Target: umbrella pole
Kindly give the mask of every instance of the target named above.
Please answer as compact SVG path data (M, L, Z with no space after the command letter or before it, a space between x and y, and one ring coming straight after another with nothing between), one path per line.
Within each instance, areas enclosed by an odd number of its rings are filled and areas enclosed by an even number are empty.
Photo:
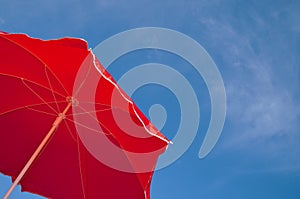
M45 137L40 144L31 157L21 171L18 176L13 183L3 198L4 199L8 199L9 196L25 174L32 164L51 137L59 125L63 120L65 117L65 115L72 105L72 101L70 101L67 106L62 113L60 113L54 122L51 128Z

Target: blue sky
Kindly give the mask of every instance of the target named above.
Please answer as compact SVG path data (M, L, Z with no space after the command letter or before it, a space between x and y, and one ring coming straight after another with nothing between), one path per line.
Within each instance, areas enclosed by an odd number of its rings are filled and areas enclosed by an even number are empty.
M122 74L138 64L157 62L167 64L179 71L192 83L197 95L201 109L201 119L196 138L186 153L172 165L156 172L153 179L151 193L153 199L194 198L269 199L296 199L300 198L300 131L300 55L300 1L277 0L249 1L228 0L170 1L132 1L128 2L111 0L99 1L42 1L28 1L2 0L0 4L0 29L7 32L24 32L32 36L47 39L69 36L83 38L89 42L89 46L93 48L100 42L117 33L134 28L151 26L169 28L184 33L198 42L206 49L218 67L223 78L227 96L227 115L225 125L219 141L211 153L203 159L198 159L198 152L209 124L210 112L210 100L208 91L203 80L187 63L175 56L161 51L147 50L130 53L122 57L112 64L109 70L117 80ZM151 104L162 103L168 113L166 122L162 132L172 138L178 127L179 115L177 102L166 88L155 85L139 89L132 97L146 115ZM0 195L4 194L9 185L9 177L0 175ZM11 198L40 198L26 193L19 193L17 189Z

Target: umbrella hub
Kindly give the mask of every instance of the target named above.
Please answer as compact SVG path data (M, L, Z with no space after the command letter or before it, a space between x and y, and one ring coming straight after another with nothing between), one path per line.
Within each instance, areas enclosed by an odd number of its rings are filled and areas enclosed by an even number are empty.
M66 118L66 114L73 104L73 102L74 101L70 100L69 99L68 104L67 106L62 113L59 113L57 117L52 126L56 129L62 121Z
M74 105L74 107L79 105L79 101L75 98L71 96L67 96L69 97L66 97L66 100L67 102L72 104L73 107Z

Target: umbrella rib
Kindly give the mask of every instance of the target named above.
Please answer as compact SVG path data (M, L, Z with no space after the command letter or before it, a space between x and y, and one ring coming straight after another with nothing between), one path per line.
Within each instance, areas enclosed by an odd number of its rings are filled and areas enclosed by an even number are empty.
M79 164L79 169L81 180L81 185L84 198L85 199L87 198L85 190L84 181L82 172L81 163L82 163L81 158L80 147L78 139L79 137L77 133L76 136L77 134L76 138L77 142L78 158Z
M106 135L110 135L115 136L113 134L105 125L92 115L90 114L94 112L92 112L86 111L83 107L79 106L82 110L86 112L92 119L99 123L103 126L104 126L104 128L108 131L109 131L110 134L104 133L104 132L102 133Z
M70 95L60 80L55 74L47 65L45 62L34 53L30 50L26 48L18 43L6 37L1 37L7 40L12 43L21 48L30 54L37 60L41 63L46 67L48 68L51 73L59 83L60 85L64 90L67 95L70 96Z
M50 72L55 78L61 86L65 92L68 96L72 96L70 94L64 86L60 80L50 68L45 64L45 68L46 66L47 68Z
M92 115L91 114L91 113L95 113L98 111L86 111L83 107L79 106L84 112L85 113L89 115L92 119L101 124L101 126L102 126L109 132L111 136L115 137L113 138L117 140L113 133L109 130L110 129L105 126L107 125L105 125L95 117ZM102 111L105 111L112 110L112 108L117 109L119 110L127 113L126 111L117 107L113 107L110 109L106 109ZM109 134L105 133L102 134L108 135L109 135ZM120 146L122 145L118 142ZM130 112L129 114L131 115ZM79 114L81 114L80 112Z
M64 122L66 126L67 130L71 136L74 141L77 142L77 141L72 133L72 131L71 131L68 123L65 119ZM66 116L67 118L67 115Z
M88 71L87 71L83 80L80 84L77 90L75 91L73 96L76 97L77 96L79 92L82 88L88 77L88 75L89 75L92 68L92 67L91 63L90 63Z
M74 123L75 124L76 124L89 130L93 131L97 133L102 133L97 130L89 127L79 122L75 121L74 120L69 118L64 118L67 120ZM108 135L110 134L104 134L106 133L102 132L103 134Z
M1 111L0 116L11 113L12 112L24 109L34 109L30 107L32 107L46 105L45 103L39 103L37 104L33 104L22 106L12 109L8 110L4 112L2 112ZM54 115L57 116L57 114L53 114L45 112L45 113L50 114L54 116ZM47 102L50 103L55 103L53 102Z
M24 79L21 79L24 85L35 95L42 101L52 110L57 114L60 113L58 112L51 106L37 93L28 85L22 80Z
M88 104L101 105L110 107L113 105L111 104L107 104L101 103L90 101L83 101L79 103L84 104L84 103Z
M91 101L80 101L80 104L84 104L99 105L109 107L115 107L111 105L113 104L109 104L99 103Z
M90 114L93 112L90 112L86 111L83 107L79 106L82 110L86 112L91 118L102 125L109 133L109 134L102 132L99 131L99 130L91 128L81 123L71 119L67 118L64 119L66 119L87 129L91 130L95 132L104 134L105 135L112 135L114 137L113 133L101 122L97 120L98 119L94 117Z
M117 141L119 145L124 151L124 147L122 147L121 143L119 143L118 139L117 139L113 133L112 133L108 127L105 126L107 125L105 125L100 121L96 120L98 119L94 117L90 114L92 113L88 113L88 115L91 115L89 116L97 122L101 124L101 126L105 128L109 133L109 134L102 132L102 134L107 135L111 135L116 141L116 143ZM80 108L85 111L85 109L81 107ZM98 132L100 131L95 131Z
M29 107L25 107L28 109L39 113L47 114L45 115L58 116L56 114L52 114L47 112L35 109Z
M99 112L106 111L110 110L115 109L119 110L125 113L127 113L133 116L136 116L136 114L130 113L128 113L128 111L116 106L109 105L107 104L99 103L84 101L85 102L80 102L80 104L86 103L89 104L100 105L110 107L105 109L104 108L102 109L90 111L85 111L78 113L74 113L71 115L82 115L88 113L95 113ZM83 109L82 105L81 108Z
M52 85L48 75L47 69L46 65L45 67L44 70L45 68L45 73L49 86L54 100L58 111L61 112L59 107L57 101L55 94L54 94Z
M65 116L71 116L71 115L75 116L82 115L86 114L95 113L106 111L113 109L111 108L105 108L107 109L103 109L91 111L85 111L78 113L74 114L76 113L69 114Z
M109 134L103 132L104 135L111 135L114 139L119 145L119 146L123 151L127 151L118 140L115 136L109 129L109 128L106 127L103 123L99 121L94 117L89 114L91 113L87 114L89 115L95 120L101 124L109 133ZM132 167L133 170L133 165L128 155L126 154L128 153L124 153L127 159L130 163ZM85 112L85 109L81 107L79 108L83 109Z
M6 74L2 73L0 73L0 75L12 78L15 78L20 80L25 81L29 83L33 84L37 86L47 90L50 91L51 91L48 87L42 85L35 82L22 77L17 76L13 75ZM64 97L66 96L54 90L53 91L56 95L62 96L60 97Z
M112 106L111 104L106 104L100 103L89 101L82 101L84 102L80 102L80 104L85 104L83 103L88 104L97 105L106 106L110 108L96 110L94 111L85 111L81 113L74 114L74 113L71 115L79 115L84 113L88 113L101 112L102 110L105 111L113 109L117 109L124 112L128 113L129 112L121 108L116 106ZM131 114L130 112L129 114ZM81 107L82 109L82 106Z

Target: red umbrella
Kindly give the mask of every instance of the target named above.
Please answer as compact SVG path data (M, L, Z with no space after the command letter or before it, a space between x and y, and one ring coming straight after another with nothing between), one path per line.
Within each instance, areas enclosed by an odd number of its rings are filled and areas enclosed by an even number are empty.
M66 38L55 40L43 40L31 38L23 34L9 34L0 32L0 89L1 93L0 104L0 173L11 176L14 183L4 198L7 198L17 184L21 184L22 190L39 194L48 198L61 199L71 198L78 199L108 198L113 199L127 198L134 199L149 198L150 183L158 156L164 152L169 142L149 121L139 110L128 96L120 89L116 83L87 47L87 43L81 39Z

